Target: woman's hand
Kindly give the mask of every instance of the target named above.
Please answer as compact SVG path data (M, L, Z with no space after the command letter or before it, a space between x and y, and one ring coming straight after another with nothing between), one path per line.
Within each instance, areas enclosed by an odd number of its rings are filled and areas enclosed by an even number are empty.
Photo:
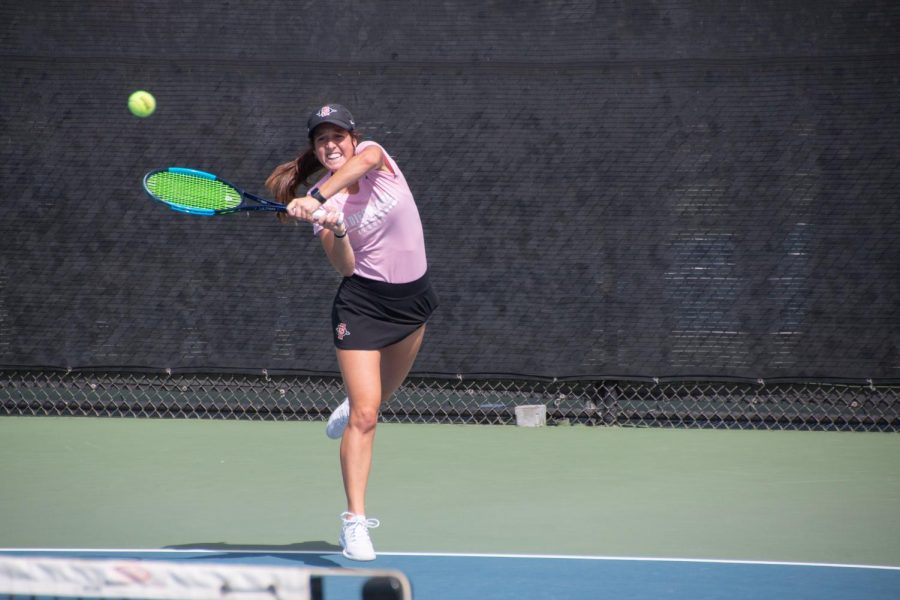
M294 198L287 206L287 214L292 218L309 222L314 222L313 213L321 208L321 204L315 199L309 196Z
M346 233L346 226L343 221L343 217L342 213L329 211L316 222L324 228L331 231L338 236L344 236Z

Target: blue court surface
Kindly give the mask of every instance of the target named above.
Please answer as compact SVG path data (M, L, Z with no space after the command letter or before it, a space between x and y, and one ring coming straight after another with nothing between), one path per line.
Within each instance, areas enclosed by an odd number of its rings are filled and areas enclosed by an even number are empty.
M900 567L847 565L570 556L423 554L385 553L372 563L352 563L336 553L320 552L215 551L55 550L1 550L6 555L104 559L102 558L206 562L276 566L345 567L365 567L400 570L410 578L416 600L504 599L530 599L705 600L718 599L745 600L848 600L895 600L900 597ZM359 598L353 590L326 588L327 597Z

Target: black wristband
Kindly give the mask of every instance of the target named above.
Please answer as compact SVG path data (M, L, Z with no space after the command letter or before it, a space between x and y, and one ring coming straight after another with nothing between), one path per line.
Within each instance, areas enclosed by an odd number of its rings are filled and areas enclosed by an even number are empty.
M339 235L335 233L334 232L334 237L338 238L342 238L346 237L347 234L346 229L344 233L345 234Z
M321 204L325 202L326 202L326 198L323 197L318 188L314 188L309 194L309 196L313 198L319 202Z

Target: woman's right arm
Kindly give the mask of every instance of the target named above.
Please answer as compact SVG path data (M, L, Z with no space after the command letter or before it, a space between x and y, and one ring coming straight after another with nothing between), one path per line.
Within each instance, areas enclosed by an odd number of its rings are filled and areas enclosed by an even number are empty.
M349 277L355 272L355 257L347 235L346 226L331 222L332 220L336 221L336 217L331 213L321 222L324 228L320 233L320 240L331 265L344 277ZM343 234L339 238L337 234Z

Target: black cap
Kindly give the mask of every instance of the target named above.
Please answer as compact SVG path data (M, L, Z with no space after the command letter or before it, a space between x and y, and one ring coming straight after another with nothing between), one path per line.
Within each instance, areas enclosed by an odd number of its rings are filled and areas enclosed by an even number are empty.
M330 123L352 132L355 128L355 123L351 114L348 109L341 105L337 104L329 104L320 108L311 115L308 120L308 136L311 137L315 128L324 123Z

